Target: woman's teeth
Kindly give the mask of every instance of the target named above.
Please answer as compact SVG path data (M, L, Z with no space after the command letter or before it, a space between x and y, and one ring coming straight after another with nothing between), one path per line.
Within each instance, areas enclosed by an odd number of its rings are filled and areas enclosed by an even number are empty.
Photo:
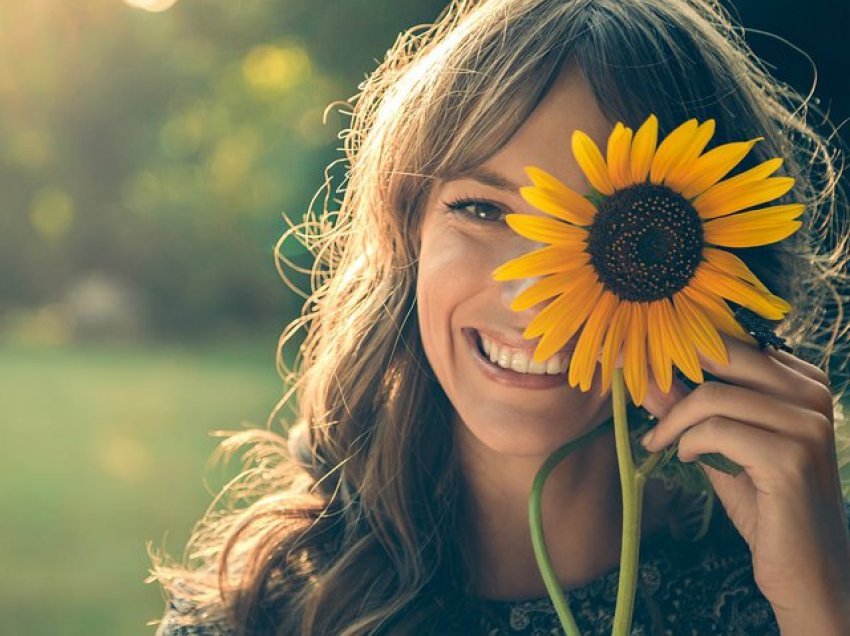
M554 375L566 373L569 362L569 353L555 353L548 360L541 362L532 361L532 355L526 352L499 344L479 332L478 335L481 340L483 349L493 363L503 368L510 369L518 373L543 375L545 374Z

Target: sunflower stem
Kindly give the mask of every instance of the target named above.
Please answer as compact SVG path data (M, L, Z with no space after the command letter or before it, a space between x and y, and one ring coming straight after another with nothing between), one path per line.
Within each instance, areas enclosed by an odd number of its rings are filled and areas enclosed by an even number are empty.
M564 630L567 636L580 636L580 632L570 609L566 596L557 579L546 547L542 521L542 492L546 479L558 464L570 454L606 431L613 421L609 418L594 428L555 450L546 460L535 476L529 499L529 521L532 543L536 561L548 593Z
M630 442L626 409L625 389L622 368L615 368L613 372L612 401L616 449L618 459L623 505L623 519L619 581L613 628L613 636L627 636L630 632L636 591L637 569L639 554L643 489L647 475L658 461L657 457L651 457L646 460L639 471L635 471Z

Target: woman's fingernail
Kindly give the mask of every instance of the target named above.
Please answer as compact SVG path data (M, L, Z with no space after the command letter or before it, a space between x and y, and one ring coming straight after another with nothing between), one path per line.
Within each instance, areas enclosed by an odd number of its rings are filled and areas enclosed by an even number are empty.
M655 429L653 429L646 433L641 440L641 444L646 448L651 441L654 436Z

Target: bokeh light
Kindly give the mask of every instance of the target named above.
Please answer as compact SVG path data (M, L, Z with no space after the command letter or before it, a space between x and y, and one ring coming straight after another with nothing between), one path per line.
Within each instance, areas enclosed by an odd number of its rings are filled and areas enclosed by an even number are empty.
M167 10L176 4L177 0L124 0L127 5L151 12L162 12Z
M292 44L283 46L263 45L253 48L245 58L242 67L243 74L249 86L259 92L265 91L278 93L287 91L307 78L311 70L310 58L305 50L299 46Z
M30 209L30 219L33 226L40 235L49 240L61 239L68 231L72 224L74 216L74 205L72 199L66 192L54 187L47 187L37 192L32 201Z

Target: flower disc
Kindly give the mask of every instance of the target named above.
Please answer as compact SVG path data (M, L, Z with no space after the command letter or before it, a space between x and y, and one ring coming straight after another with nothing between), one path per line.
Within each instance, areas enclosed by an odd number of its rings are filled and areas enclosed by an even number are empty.
M686 199L666 186L644 183L619 190L602 200L589 232L588 247L592 263L601 282L620 299L631 301L651 301L668 297L686 286L696 270L702 258L703 234L702 223L695 209Z

